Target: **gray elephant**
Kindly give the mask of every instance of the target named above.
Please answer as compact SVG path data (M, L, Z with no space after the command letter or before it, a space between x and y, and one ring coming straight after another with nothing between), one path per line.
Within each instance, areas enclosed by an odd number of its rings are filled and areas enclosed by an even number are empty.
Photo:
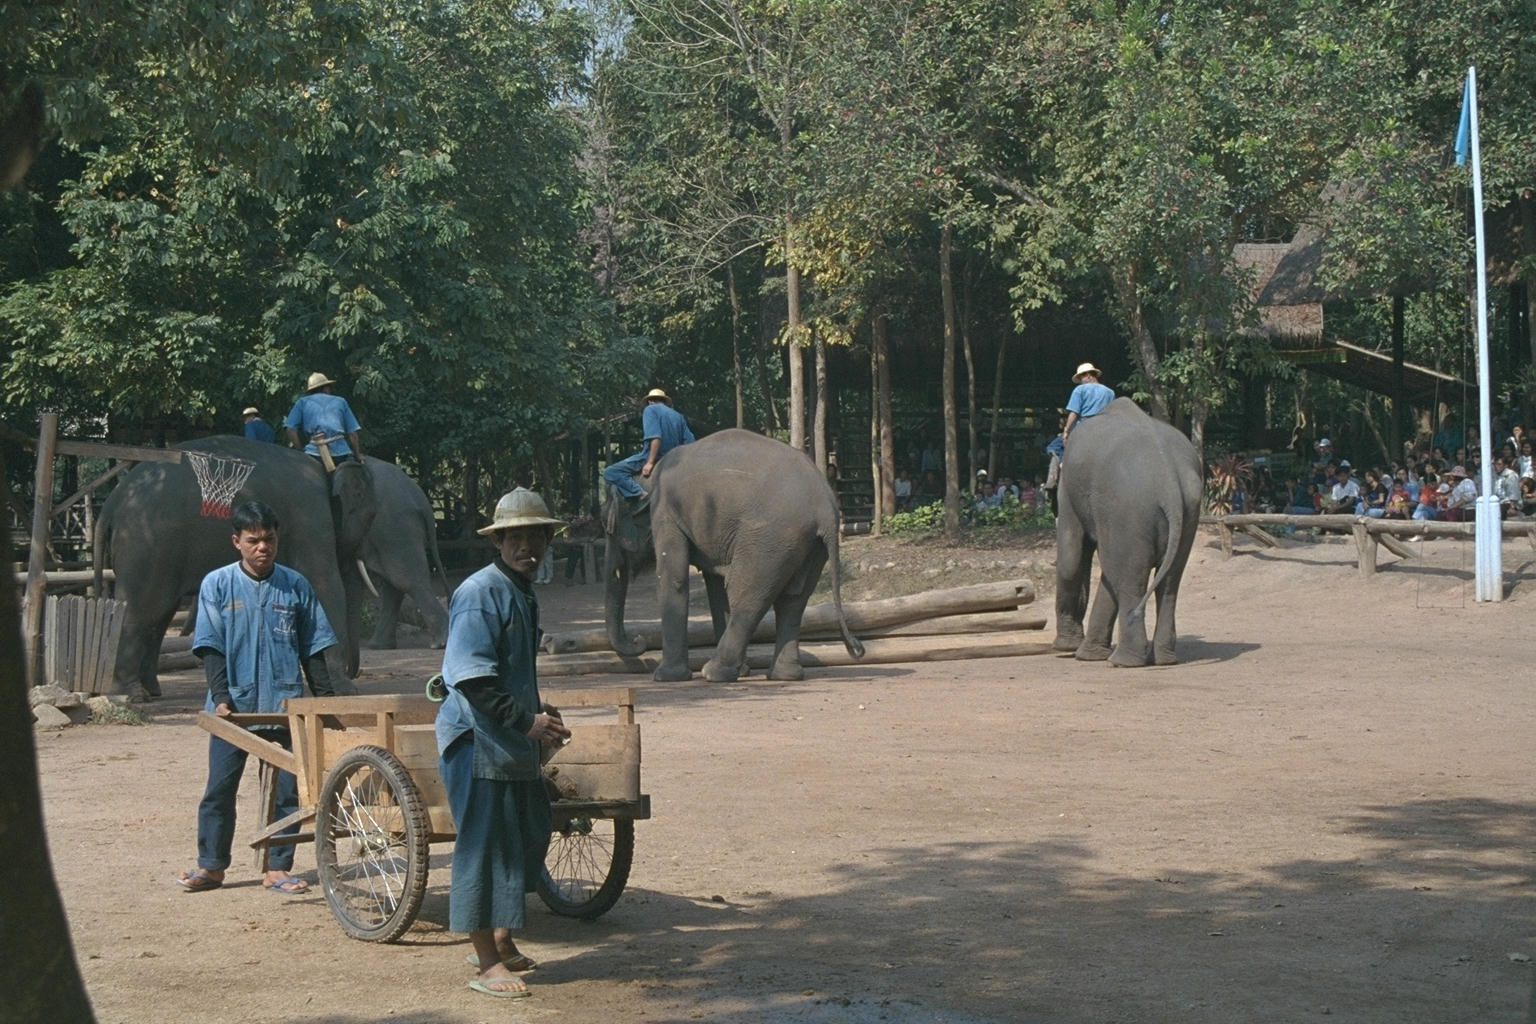
M1084 660L1108 660L1117 667L1175 663L1175 614L1179 585L1196 535L1203 482L1198 456L1191 442L1176 429L1147 415L1128 398L1117 398L1099 414L1079 421L1073 430L1061 471L1058 496L1056 598L1057 632L1052 646ZM1145 605L1154 592L1157 596L1157 620L1150 651L1145 627ZM1094 552L1098 552L1101 581L1084 629ZM1118 639L1111 651L1112 631Z
M359 554L379 598L380 612L369 646L378 649L393 649L397 642L397 626L403 598L408 595L422 616L434 647L442 647L446 638L447 614L431 588L431 574L434 567L446 586L446 576L438 550L434 509L420 487L397 465L370 457L365 464L371 475L378 512L368 533L364 536ZM360 629L361 589L366 584L359 576L347 575L349 613L354 631Z
M673 449L660 460L649 481L648 511L640 516L608 514L606 616L610 642L616 652L632 656L644 650L644 640L627 635L623 617L629 581L655 556L662 624L662 658L653 676L658 682L690 679L687 632L689 565L697 566L705 578L717 647L702 672L709 681L730 682L744 673L747 642L769 609L775 611L776 639L769 679L802 679L798 642L802 613L828 559L832 566L832 592L844 643L854 658L862 657L865 649L849 630L842 613L838 557L839 516L835 497L825 478L805 456L779 441L734 428Z
M128 605L114 672L114 689L129 693L136 684L151 696L160 694L156 671L162 637L183 597L196 591L205 573L236 559L228 519L205 513L201 489L190 464L182 463L142 463L129 472L104 504L94 539L94 565L104 567L108 554L116 577L114 594ZM357 576L357 554L377 512L371 476L358 462L343 461L329 479L317 461L297 451L235 437L217 436L181 445L181 449L253 464L250 474L229 504L258 499L274 507L281 523L279 561L301 572L310 581L339 639L337 657L346 676L357 675L359 643L347 609L347 576Z

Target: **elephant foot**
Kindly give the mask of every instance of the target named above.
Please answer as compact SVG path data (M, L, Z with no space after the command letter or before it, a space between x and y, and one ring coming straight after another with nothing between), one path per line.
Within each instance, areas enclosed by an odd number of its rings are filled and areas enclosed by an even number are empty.
M1083 643L1083 635L1079 633L1075 634L1058 632L1053 640L1052 649L1057 651L1070 652L1076 652Z
M1154 651L1154 664L1159 665L1170 665L1177 664L1179 660L1175 652L1171 649L1162 649L1160 648Z
M692 679L692 673L685 663L682 667L672 666L662 663L656 669L653 674L653 681L662 682L669 682L686 681Z
M1114 652L1109 659L1111 665L1118 667L1144 667L1148 661L1148 651L1144 648L1137 650L1131 648L1123 644L1116 647Z
M1096 662L1110 659L1111 651L1106 645L1094 644L1084 641L1076 647L1074 656L1078 660Z
M803 667L797 661L782 666L776 665L770 669L767 676L768 679L779 681L796 681L803 680L805 675Z
M737 682L741 672L737 667L727 665L719 660L711 658L703 667L702 674L707 681L721 683Z

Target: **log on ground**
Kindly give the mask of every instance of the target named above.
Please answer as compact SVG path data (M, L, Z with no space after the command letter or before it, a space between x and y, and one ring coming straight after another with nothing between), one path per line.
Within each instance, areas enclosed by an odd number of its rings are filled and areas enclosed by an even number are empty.
M865 658L856 662L840 643L801 644L800 663L806 668L942 661L1021 656L1051 653L1051 641L1028 635L996 633L943 641L932 637L899 637L867 641ZM626 659L610 652L549 655L540 658L538 671L541 678L618 673L652 673L660 661L659 654L652 653ZM771 665L773 651L771 645L751 645L746 653L749 669L760 671ZM689 653L689 668L697 673L711 657L711 652L699 650Z
M1028 579L970 585L887 599L843 603L848 627L857 636L880 629L943 616L1004 611L1034 602L1034 586ZM610 650L606 630L599 628L548 636L545 650L559 654ZM808 607L802 619L801 637L838 635L837 612L830 601ZM706 620L689 622L689 646L712 646L715 640L711 623ZM661 635L660 624L652 621L628 624L629 632L655 642ZM770 611L753 635L752 642L771 642L774 637L774 615Z

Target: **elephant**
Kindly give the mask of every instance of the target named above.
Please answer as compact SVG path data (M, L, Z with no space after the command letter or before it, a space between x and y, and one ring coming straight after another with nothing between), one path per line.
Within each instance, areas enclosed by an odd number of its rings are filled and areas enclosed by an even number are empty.
M1198 455L1188 438L1171 426L1149 416L1128 398L1117 398L1096 415L1077 422L1061 467L1058 493L1056 591L1057 629L1053 649L1074 652L1078 660L1109 660L1112 665L1129 667L1177 662L1175 612L1180 581L1196 536L1203 481ZM1152 593L1157 594L1157 621L1149 651L1144 608ZM1100 568L1099 588L1085 626L1093 556L1097 549ZM1111 651L1112 630L1117 641Z
M370 456L365 464L372 478L378 512L368 533L364 536L359 554L380 599L380 614L368 646L377 649L393 649L396 645L396 630L403 598L409 595L424 619L432 647L443 647L447 634L447 614L431 588L432 568L447 583L438 548L433 508L419 486L398 466ZM352 630L360 630L363 578L349 574L346 578Z
M689 565L698 567L706 583L717 647L702 673L708 681L731 682L744 673L746 647L752 634L770 608L775 612L776 646L767 677L786 681L803 678L797 641L804 608L829 558L832 566L832 592L843 640L852 657L861 658L865 650L846 625L840 597L839 516L836 499L826 479L803 454L780 442L746 430L730 428L673 449L659 461L649 481L646 511L635 515L611 492L604 521L607 526L605 610L610 644L620 655L633 656L645 650L645 640L625 632L624 611L630 580L655 557L661 610L662 658L652 677L659 682L690 679L687 631Z
M128 604L114 670L114 690L130 693L135 684L152 696L160 693L156 672L161 640L183 596L195 592L205 574L236 559L228 519L209 513L191 465L183 463L142 463L129 472L105 502L94 536L94 563L100 573L109 553L116 580L114 594ZM358 576L357 557L377 513L372 477L357 461L343 461L330 479L317 461L292 449L230 436L215 436L181 445L182 449L252 463L251 475L231 498L231 506L253 499L272 505L280 521L279 561L301 572L309 580L338 637L337 657L347 678L358 674L358 637L347 604L347 577ZM340 683L338 693L351 687Z

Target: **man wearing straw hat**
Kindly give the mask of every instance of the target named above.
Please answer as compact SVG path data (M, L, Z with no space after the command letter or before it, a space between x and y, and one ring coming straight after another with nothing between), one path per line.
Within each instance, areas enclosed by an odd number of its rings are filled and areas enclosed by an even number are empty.
M672 408L672 401L663 389L653 388L645 395L642 419L643 437L641 450L626 458L611 464L604 469L602 475L624 498L637 499L636 504L643 504L645 492L635 475L648 479L659 460L672 448L695 441L683 415Z
M340 459L353 455L360 463L364 459L358 435L360 426L347 401L333 392L335 382L319 371L309 374L306 384L306 394L295 403L284 422L290 444L296 448L301 446L300 437L308 439L302 446L305 453L317 458L323 458L319 443L323 442L331 458Z
M248 406L242 411L243 429L243 435L246 439L268 443L275 443L275 431L264 419L257 408L253 406Z
M541 744L560 745L571 733L554 710L541 703L534 662L540 637L538 602L531 582L560 522L538 494L520 487L499 499L491 524L476 532L491 538L497 552L493 563L466 579L452 594L442 673L447 692L436 719L439 770L456 828L449 901L449 930L468 933L474 949L468 958L478 973L467 985L476 992L499 998L527 997L529 989L517 975L537 966L516 948L511 932L523 926L525 894L533 889L544 862L551 829L550 806L541 771Z
M1069 398L1066 418L1060 435L1045 446L1052 459L1045 486L1052 491L1056 486L1060 463L1064 460L1066 443L1072 430L1079 420L1092 417L1101 411L1116 398L1113 390L1099 382L1102 373L1092 362L1084 362L1078 366L1072 378L1075 386Z

